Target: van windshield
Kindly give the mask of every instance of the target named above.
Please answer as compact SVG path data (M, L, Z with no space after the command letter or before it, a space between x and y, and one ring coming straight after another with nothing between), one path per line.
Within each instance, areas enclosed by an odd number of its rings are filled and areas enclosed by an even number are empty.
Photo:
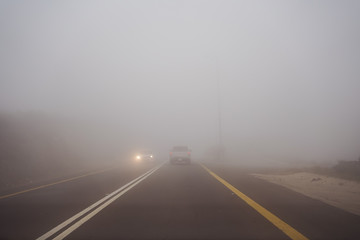
M173 151L188 151L188 147L186 146L175 146L173 149Z

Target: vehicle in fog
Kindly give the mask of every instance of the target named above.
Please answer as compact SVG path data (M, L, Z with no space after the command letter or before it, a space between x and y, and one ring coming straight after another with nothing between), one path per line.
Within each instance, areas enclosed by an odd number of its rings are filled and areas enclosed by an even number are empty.
M148 150L143 150L136 154L135 159L136 162L151 162L155 160L154 155L152 151L147 149Z
M182 163L191 164L191 150L186 146L174 146L170 152L169 157L170 163L173 164L178 163Z

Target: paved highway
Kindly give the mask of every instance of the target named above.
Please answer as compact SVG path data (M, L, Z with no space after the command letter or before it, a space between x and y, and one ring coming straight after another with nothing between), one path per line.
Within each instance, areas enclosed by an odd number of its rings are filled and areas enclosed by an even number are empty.
M0 201L0 239L174 239L360 239L360 217L341 210L287 189L252 177L244 170L214 164L170 165L166 161L163 165L158 163L123 167L121 166L60 181L40 185L1 194Z

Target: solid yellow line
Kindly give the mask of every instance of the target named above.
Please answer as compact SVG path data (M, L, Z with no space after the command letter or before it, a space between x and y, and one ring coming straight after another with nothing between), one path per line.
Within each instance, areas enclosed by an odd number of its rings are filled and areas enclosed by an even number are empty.
M273 224L282 231L293 240L307 240L309 239L297 231L289 225L273 214L260 205L244 194L237 189L233 186L217 175L205 166L201 164L200 165L207 171L216 179L224 185L253 208Z
M17 195L40 189L55 185L71 181L77 179L92 175L98 174L109 170L113 169L113 166L112 168L108 168L103 170L100 170L92 172L82 175L66 179L52 183L43 185L25 190L10 194L2 196L0 196L0 199L2 199Z

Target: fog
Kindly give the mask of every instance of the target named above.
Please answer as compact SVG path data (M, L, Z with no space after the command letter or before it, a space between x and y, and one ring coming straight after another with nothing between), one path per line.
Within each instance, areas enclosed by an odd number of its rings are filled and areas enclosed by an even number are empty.
M173 145L188 145L197 159L211 159L212 149L219 145L219 115L221 120L221 139L225 151L223 161L266 164L308 162L332 162L343 159L356 160L360 154L360 14L360 3L355 1L93 1L0 1L0 113L15 116L32 115L49 117L63 126L59 132L66 135L74 149L99 153L95 157L101 161L117 154L120 158L137 149L152 148L164 161Z

